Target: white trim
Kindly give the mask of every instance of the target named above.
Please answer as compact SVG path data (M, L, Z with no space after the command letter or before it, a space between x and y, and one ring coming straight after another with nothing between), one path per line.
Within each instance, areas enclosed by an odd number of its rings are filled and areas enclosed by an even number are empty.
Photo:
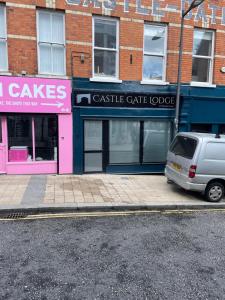
M36 9L36 6L34 5L22 4L16 3L6 2L6 6L11 7L19 8L34 9L32 10Z
M216 84L205 83L203 82L198 82L192 81L191 83L190 81L190 86L197 87L201 87L212 88L216 88Z
M211 52L211 56L205 56L193 54L193 51L192 53L192 57L195 58L206 59L210 61L209 64L209 71L208 69L209 75L209 81L207 82L196 82L196 83L198 87L200 83L200 86L213 87L215 86L212 84L213 80L214 62L215 41L215 32L212 30L201 28L195 28L193 34L193 50L194 48L194 35L196 31L201 31L208 32L212 33L212 41L211 39L212 45ZM193 84L195 81L192 81L191 84L191 85L195 86Z
M0 76L11 76L12 74L12 73L5 71L0 71Z
M165 82L167 85L166 80L166 75L167 57L167 50L168 32L168 26L164 24L152 23L145 23L144 26L143 46L143 54L142 73L142 81L140 82L149 82L151 85L151 82L157 82L157 80L152 80L144 79L143 75L144 67L144 56L151 56L162 57L163 61L162 80L158 80L158 82ZM144 47L145 37L145 27L148 26L157 27L161 27L165 28L164 45L163 54L161 54L154 52L149 52L145 51Z
M116 83L122 83L122 80L121 80L111 77L106 78L108 77L93 77L89 79L90 81L97 82Z
M168 85L171 83L159 80L143 80L139 83L143 85Z
M119 22L117 19L113 18L97 16L93 16L92 21L92 79L98 79L95 81L108 82L117 82L121 81L119 79ZM116 48L114 49L111 48L95 47L94 41L95 43L95 21L96 19L100 20L104 20L114 22L116 23ZM94 51L95 49L100 50L115 52L116 52L116 68L115 73L116 73L115 77L102 76L102 77L95 75L94 68Z
M33 77L33 75L30 77L45 78L60 79L69 79L72 77L66 76L56 75L48 74L50 75L46 74L39 74L35 75Z
M46 10L40 9L36 11L36 20L37 34L37 46L38 64L38 71L39 75L49 76L50 75L63 77L66 76L66 49L65 30L65 14L60 12L53 12L49 10ZM59 14L63 16L63 37L64 41L63 44L59 44L50 42L41 42L39 39L39 13L42 12L49 14L51 17L51 28L52 26L52 18L53 14ZM46 72L41 72L40 69L40 44L47 44L51 46L51 54L52 52L52 46L55 45L59 45L64 47L64 67L63 74L52 73ZM53 61L51 61L52 65L51 67L53 71ZM52 33L52 30L51 31Z
M32 36L17 35L11 34L6 35L9 37L7 38L16 39L29 40L36 41L36 37Z
M7 34L7 22L6 18L7 18L6 10L6 6L5 6L0 3L0 9L2 9L3 10L5 30L5 36L0 37L0 41L4 42L6 47L6 69L0 69L0 72L7 72L9 67L8 58L8 49Z

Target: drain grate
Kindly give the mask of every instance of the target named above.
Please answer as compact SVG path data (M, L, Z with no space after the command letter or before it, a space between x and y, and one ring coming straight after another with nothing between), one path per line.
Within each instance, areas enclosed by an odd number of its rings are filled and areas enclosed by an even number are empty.
M16 213L18 212L14 213L12 213L1 215L0 216L1 219L16 219L25 218L29 215L26 213L20 212Z

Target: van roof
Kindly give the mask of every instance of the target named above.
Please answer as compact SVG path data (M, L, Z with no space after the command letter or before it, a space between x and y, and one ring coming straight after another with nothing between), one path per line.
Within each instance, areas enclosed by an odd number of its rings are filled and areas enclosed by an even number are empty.
M208 133L191 132L181 132L177 134L180 135L189 137L198 138L207 139L211 140L216 138L216 134ZM224 142L225 138L225 135L221 134L220 133L220 138L217 138L217 140L223 140Z

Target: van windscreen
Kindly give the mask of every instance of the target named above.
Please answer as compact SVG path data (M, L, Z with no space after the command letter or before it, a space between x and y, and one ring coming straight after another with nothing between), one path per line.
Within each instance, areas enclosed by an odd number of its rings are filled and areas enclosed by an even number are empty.
M181 156L189 159L193 158L194 153L197 145L197 141L194 139L188 137L182 136L177 136L173 142L170 148L170 151L176 155L180 155Z

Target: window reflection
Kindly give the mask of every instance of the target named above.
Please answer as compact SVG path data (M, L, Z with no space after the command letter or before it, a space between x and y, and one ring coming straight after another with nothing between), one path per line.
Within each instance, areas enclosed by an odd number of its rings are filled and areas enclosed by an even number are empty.
M138 163L139 161L140 127L140 122L135 121L111 120L110 123L110 133L109 142L110 146L109 157L110 163Z
M58 138L57 129L57 120L56 116L36 116L34 117L35 139L35 160L37 161L48 160L57 160L57 136Z
M7 116L8 136L9 157L9 161L31 161L33 158L32 132L32 118L29 116L25 115L22 115L18 116Z
M145 121L144 124L144 136L143 157L143 162L165 162L166 160L167 152L171 139L171 124L170 122L162 121Z

